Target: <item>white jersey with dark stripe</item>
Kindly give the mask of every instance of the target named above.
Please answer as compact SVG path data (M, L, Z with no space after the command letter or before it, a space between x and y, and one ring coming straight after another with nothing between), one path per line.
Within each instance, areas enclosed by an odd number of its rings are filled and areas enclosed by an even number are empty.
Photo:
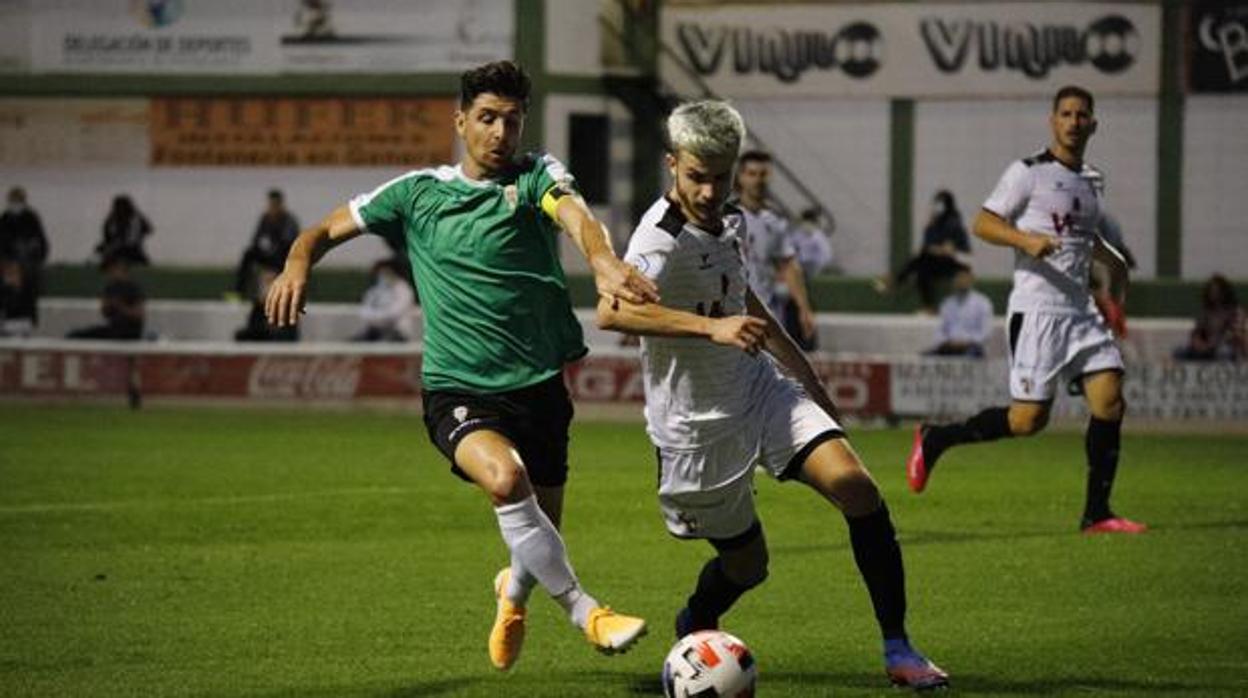
M1008 167L983 207L1021 230L1059 237L1061 247L1041 260L1020 251L1015 251L1015 268L1009 306L1010 312L1036 310L1059 314L1088 314L1097 312L1088 287L1090 267L1100 212L1100 173L1088 164L1077 170L1065 165L1047 150L1033 156L1016 161Z
M692 449L714 443L738 431L758 391L780 375L772 362L762 356L751 356L734 347L713 343L705 338L653 337L642 337L641 350L646 403L647 430L654 444L666 449ZM724 214L722 232L713 235L687 221L676 204L662 197L645 213L632 235L625 259L657 284L664 307L715 317L744 314L747 283L742 252L743 219L739 210L730 207Z

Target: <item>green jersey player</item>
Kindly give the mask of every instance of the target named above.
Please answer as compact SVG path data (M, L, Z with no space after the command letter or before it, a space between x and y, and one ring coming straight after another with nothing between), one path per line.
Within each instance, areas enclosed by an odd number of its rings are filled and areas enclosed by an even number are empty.
M558 252L557 230L562 228L590 262L600 296L641 303L658 300L654 284L615 256L605 228L593 217L563 166L550 155L516 155L529 95L529 78L515 63L504 61L483 65L462 75L460 104L454 120L465 153L459 164L409 172L354 198L298 237L266 300L267 318L277 326L294 325L302 308L309 268L333 247L366 232L379 235L408 255L424 309L423 403L427 431L456 474L480 487L490 499L512 562L494 578L498 609L488 645L492 663L507 670L518 658L524 637L525 607L531 588L539 584L561 605L594 646L609 654L627 649L645 632L644 620L612 612L583 591L569 563L558 528L567 473L567 442L572 409L562 378L563 365L586 354L579 324L572 311Z

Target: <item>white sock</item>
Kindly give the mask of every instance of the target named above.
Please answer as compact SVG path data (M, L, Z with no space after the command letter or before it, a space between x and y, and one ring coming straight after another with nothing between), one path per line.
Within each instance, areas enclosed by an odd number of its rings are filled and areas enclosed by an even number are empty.
M538 583L537 579L525 569L518 557L513 554L511 558L509 583L503 594L513 603L522 607L526 605L533 589Z
M534 578L565 610L576 625L583 628L589 612L599 604L582 590L568 561L563 540L546 515L541 510L534 496L530 496L521 501L501 506L495 508L502 536L511 552L513 561L518 561L523 574Z

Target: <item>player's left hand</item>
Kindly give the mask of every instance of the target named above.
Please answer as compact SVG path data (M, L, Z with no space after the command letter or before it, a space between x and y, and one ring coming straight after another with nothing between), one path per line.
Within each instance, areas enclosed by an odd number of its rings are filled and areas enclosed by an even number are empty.
M660 301L657 286L635 267L611 255L604 254L592 261L595 282L599 296L611 300L620 299L637 304Z

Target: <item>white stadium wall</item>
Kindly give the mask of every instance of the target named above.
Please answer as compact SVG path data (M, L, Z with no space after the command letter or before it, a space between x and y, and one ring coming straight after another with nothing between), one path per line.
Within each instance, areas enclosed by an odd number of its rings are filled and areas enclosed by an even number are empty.
M1248 96L1227 97L1191 96L1186 101L1184 123L1182 212L1183 216L1182 255L1182 274L1184 278L1203 279L1215 272L1242 279L1248 275Z
M1048 99L998 100L919 101L915 108L915 152L913 198L913 241L917 251L933 194L941 188L952 191L968 227L1010 161L1043 149L1051 138L1047 119L1051 105ZM1136 256L1141 277L1155 275L1157 165L1156 160L1157 107L1150 99L1108 98L1097 100L1096 111L1101 125L1089 148L1087 160L1104 171L1107 183L1106 206L1120 222L1128 245ZM971 239L974 266L979 276L1008 277L1013 263L1012 252Z

